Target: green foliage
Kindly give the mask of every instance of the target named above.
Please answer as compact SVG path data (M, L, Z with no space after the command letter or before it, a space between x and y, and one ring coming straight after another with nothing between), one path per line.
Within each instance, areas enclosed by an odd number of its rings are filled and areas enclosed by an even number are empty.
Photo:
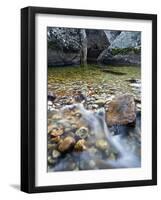
M130 47L128 48L113 48L111 51L112 55L114 55L114 56L119 54L124 55L128 54L129 53L140 54L141 52L141 48L140 47L138 48Z

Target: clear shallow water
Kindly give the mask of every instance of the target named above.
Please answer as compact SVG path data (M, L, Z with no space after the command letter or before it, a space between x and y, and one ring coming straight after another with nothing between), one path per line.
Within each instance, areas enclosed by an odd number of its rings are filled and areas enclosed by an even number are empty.
M52 90L57 91L63 94L70 92L71 87L74 87L79 88L79 87L85 90L87 86L96 87L101 90L102 90L101 86L104 84L108 84L108 88L110 91L110 88L116 89L117 94L118 93L124 93L129 92L135 94L135 91L130 86L126 80L131 79L139 79L140 81L141 76L141 72L140 67L132 66L118 67L108 67L111 71L124 73L124 75L117 75L110 73L104 72L97 66L91 66L91 65L87 67L58 67L48 68L48 90ZM109 91L105 90L103 90L107 93Z
M141 149L140 132L140 119L138 116L135 127L117 127L119 134L115 136L112 129L107 126L105 118L106 107L102 106L96 107L97 98L106 99L119 95L127 93L134 95L136 99L140 101L140 86L138 87L133 86L127 80L132 79L140 81L140 67L110 67L110 72L104 72L96 66L89 66L87 67L64 67L48 68L48 91L52 91L56 96L53 106L48 113L48 126L52 126L56 127L63 126L64 133L59 137L58 141L54 141L50 134L48 134L48 172L58 171L81 170L121 168L139 167L141 158L140 149ZM74 145L65 152L60 152L60 144L63 139L69 136L74 138L76 144L81 138L75 135L82 127L87 129L87 137L83 138L85 149L83 150L76 150ZM72 102L72 97L76 94L75 91L80 91L87 99L87 104ZM124 133L126 128L126 135ZM53 158L53 152L55 153ZM90 106L95 106L94 108Z

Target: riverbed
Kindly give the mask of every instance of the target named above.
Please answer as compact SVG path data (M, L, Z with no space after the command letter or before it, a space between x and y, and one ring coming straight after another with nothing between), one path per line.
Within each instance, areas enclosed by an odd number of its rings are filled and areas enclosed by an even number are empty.
M136 66L115 66L101 67L94 65L85 66L58 67L48 68L48 88L49 96L53 97L52 102L49 97L48 104L48 159L47 164L48 168L48 172L62 171L104 169L108 169L140 167L141 163L141 68ZM106 120L106 116L109 108L109 103L118 96L124 95L126 94L130 95L134 98L136 109L136 118L135 122L132 126L126 125L119 125L109 126Z

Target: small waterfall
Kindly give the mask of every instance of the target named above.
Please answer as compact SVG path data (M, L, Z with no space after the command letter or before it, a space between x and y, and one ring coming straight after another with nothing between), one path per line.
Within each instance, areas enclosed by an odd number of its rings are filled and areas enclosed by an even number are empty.
M112 146L117 150L119 154L119 158L117 160L113 161L107 161L107 164L113 165L112 166L117 168L132 167L140 167L140 161L137 157L137 156L132 153L131 152L126 150L127 149L126 144L123 143L123 140L120 135L116 135L114 136L110 135L110 133L105 120L105 111L102 107L100 113L99 111L97 112L102 114L98 117L101 118L103 126L104 133L106 137L108 142L110 142L111 146Z
M121 135L113 135L110 131L105 120L105 112L104 108L101 108L94 112L94 111L87 110L83 105L84 104L78 103L80 104L67 105L63 107L60 111L62 115L62 119L63 117L63 113L66 109L67 110L77 109L81 115L81 120L86 123L92 135L89 136L88 140L92 140L96 141L99 139L107 140L108 144L109 144L111 149L114 149L117 153L117 158L112 160L107 158L105 160L104 155L105 154L101 152L94 154L96 153L91 154L87 151L80 152L79 154L74 152L70 152L69 154L72 155L74 161L78 163L79 166L81 166L83 161L86 163L91 161L92 164L92 161L95 165L94 169L98 169L103 168L105 169L110 168L125 168L140 167L140 161L139 157L134 154L130 149L129 151L129 145L126 137L121 137ZM58 165L55 166L54 171L60 171L64 170L65 166L67 165L68 155L66 155L59 161ZM84 168L84 164L82 168L83 170Z

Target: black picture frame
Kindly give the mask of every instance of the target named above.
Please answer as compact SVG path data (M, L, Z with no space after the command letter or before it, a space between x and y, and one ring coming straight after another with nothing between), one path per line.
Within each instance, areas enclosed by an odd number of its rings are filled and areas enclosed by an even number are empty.
M91 10L84 10L66 9L56 8L34 7L27 7L21 9L21 190L28 193L49 192L75 190L95 189L106 188L129 187L134 186L138 186L157 185L157 15L151 14L128 13L118 12L101 11ZM130 19L147 20L152 20L152 179L148 180L128 181L115 182L82 184L70 185L52 186L48 186L36 187L35 184L35 119L35 90L36 92L35 83L35 15L39 13L42 14L60 14L65 15L80 16L101 17Z

